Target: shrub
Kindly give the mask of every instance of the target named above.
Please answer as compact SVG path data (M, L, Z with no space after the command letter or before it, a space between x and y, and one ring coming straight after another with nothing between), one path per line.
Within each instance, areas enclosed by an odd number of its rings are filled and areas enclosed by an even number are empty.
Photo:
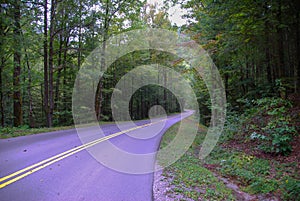
M265 98L255 101L259 110L261 116L260 125L254 127L253 124L248 125L247 128L252 130L250 137L250 139L259 141L259 148L264 151L268 153L272 153L279 154L288 155L292 150L291 142L297 133L295 126L292 126L292 122L290 116L285 113L287 113L287 109L291 107L291 103L286 100L278 98Z
M252 140L257 139L260 143L259 148L264 151L268 153L274 153L279 154L288 155L292 150L291 142L296 134L297 134L296 129L294 126L290 126L290 118L286 117L283 117L276 119L269 122L266 127L262 128L263 134L259 134L255 132L252 133L250 137Z

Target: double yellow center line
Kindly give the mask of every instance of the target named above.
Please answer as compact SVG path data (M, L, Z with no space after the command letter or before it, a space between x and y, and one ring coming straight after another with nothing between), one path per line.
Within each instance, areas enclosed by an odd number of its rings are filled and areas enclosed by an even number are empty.
M152 123L150 123L135 127L132 128L127 130L118 132L90 142L77 147L64 152L47 159L44 160L32 165L20 170L13 173L4 177L0 178L0 189L6 187L6 186L15 182L27 176L44 168L50 165L70 156L81 151L93 146L101 142L105 141L123 134L131 131L145 127L156 124L166 120L162 120Z

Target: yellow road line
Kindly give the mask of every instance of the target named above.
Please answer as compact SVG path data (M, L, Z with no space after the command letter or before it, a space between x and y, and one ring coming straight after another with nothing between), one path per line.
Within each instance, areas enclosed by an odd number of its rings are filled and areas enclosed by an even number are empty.
M0 189L23 178L48 166L65 158L83 150L95 145L99 143L110 139L131 131L148 126L156 124L166 120L162 120L157 122L145 124L141 126L139 126L123 131L118 132L93 141L82 145L64 152L47 159L44 160L32 165L20 170L13 173L4 177L0 178L0 182L4 181L12 177L17 176L17 177L14 178L1 184L0 185ZM22 174L18 177L17 175ZM22 175L23 172L27 172L23 174Z

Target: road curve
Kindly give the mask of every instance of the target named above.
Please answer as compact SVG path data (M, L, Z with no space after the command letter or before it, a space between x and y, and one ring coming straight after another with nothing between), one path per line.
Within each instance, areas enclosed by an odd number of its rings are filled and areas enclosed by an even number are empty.
M126 201L143 201L152 200L152 195L153 173L136 175L123 173L113 170L103 165L90 155L88 151L83 147L75 129L60 131L0 140L0 201L51 201L55 200L62 201ZM169 127L178 122L183 118L189 116L193 113L189 111L178 115L172 115L165 120L165 125L161 131L153 137L145 139L136 139L122 133L108 140L121 149L135 154L150 153L158 149L160 140L162 136ZM145 120L136 122L137 128L127 127L135 130L129 131L139 135L145 135L154 131L159 123L149 124L149 120ZM107 137L120 131L115 124L100 126ZM11 174L21 170L20 174L12 175ZM96 132L96 129L92 128L90 133ZM97 142L97 146L101 146L101 142ZM98 139L91 139L92 142ZM162 120L158 118L156 122Z

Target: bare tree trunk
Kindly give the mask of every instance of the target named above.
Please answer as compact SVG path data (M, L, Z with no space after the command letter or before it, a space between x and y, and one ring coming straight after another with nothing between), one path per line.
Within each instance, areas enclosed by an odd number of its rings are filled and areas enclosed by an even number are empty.
M80 12L79 21L79 27L78 42L78 48L77 63L78 71L80 70L81 60L81 56L82 40L82 4L81 0L79 0L79 14Z
M284 52L284 46L283 29L281 27L277 27L278 41L279 45L278 46L278 51L279 55L278 60L279 58L278 69L278 78L286 77L285 76L285 69ZM280 26L282 23L282 9L281 0L279 0L278 3L278 12L277 16Z
M53 123L53 114L54 108L53 91L53 61L54 49L53 45L54 37L54 26L55 12L56 2L55 0L51 0L50 22L50 31L49 50L49 110L48 117L49 127L52 127Z
M4 55L1 54L1 58L0 73L0 104L1 122L1 126L4 127L4 117L5 119L4 108L3 91L3 85L2 74L5 64L6 60L7 60ZM1 38L6 36L7 31L4 30L7 30L7 26L6 26L1 23L0 24L0 36ZM5 41L0 40L0 49L2 49L4 42ZM0 14L2 15L4 10L1 6L0 9Z
M31 76L31 71L28 58L27 51L25 47L25 54L27 67L28 73L28 83L27 90L29 102L29 109L28 111L29 125L32 129L33 128L35 127L35 123L33 113L32 94L31 96L31 85L32 81Z
M59 112L59 102L58 104L59 98L60 83L61 73L62 68L63 70L62 65L62 53L63 41L63 37L60 33L59 40L59 45L58 62L57 75L55 89L54 106L54 110L58 110Z
M45 118L44 115L45 115L44 108L44 93L43 88L44 90L44 85L42 82L40 86L41 100L41 107L42 105L41 110L41 118L44 119Z
M240 82L243 83L244 81L244 72L245 68L244 70L242 65L240 71L241 76L240 77ZM246 92L245 84L241 84L241 88L243 96L247 93Z
M129 103L129 109L131 116L132 119L134 119L133 106L133 99L131 99ZM133 90L134 82L134 78L132 78L131 83L131 92L132 96L134 93L134 88Z
M269 22L267 21L265 21L265 25L264 29L265 35L265 61L266 65L267 79L269 84L271 84L273 83L272 74L271 63L270 50L269 46L270 42L269 27ZM265 13L268 14L269 10L268 4L266 3L265 2L264 7Z
M297 13L297 25L299 25L295 28L297 29L296 32L296 42L297 40L296 48L297 54L296 52L297 58L297 70L295 70L296 81L296 85L294 86L296 86L295 91L298 91L296 92L300 93L300 15L298 11ZM300 7L298 3L298 5L298 10Z
M44 109L46 120L46 126L48 127L50 126L49 117L49 107L48 100L49 96L48 77L48 19L47 15L48 11L48 4L47 0L45 0L44 5L44 56L44 96Z
M115 15L117 11L121 9L121 6L125 1L120 0L116 2L115 1L115 5L119 4L119 6L113 10L111 9L112 3L111 1L107 0L105 2L105 8L104 25L102 29L102 34L103 42L102 44L101 59L100 63L101 67L101 71L104 70L105 65L106 65L105 57L106 47L106 41L108 38L108 34L111 18L112 20L113 15ZM100 120L101 114L101 110L103 98L102 89L103 88L101 79L99 80L96 91L95 104L95 108L97 119Z
M14 116L14 126L19 126L23 124L22 107L22 100L20 86L21 65L21 49L20 45L21 41L21 27L20 22L21 18L20 5L20 1L16 0L14 2L14 31L13 29L15 40L14 38L15 43L14 48L14 57L13 55L14 63L13 81L14 91L13 96L14 104L13 102Z
M63 65L63 94L62 99L63 109L61 110L66 111L67 111L67 94L66 90L67 82L67 65L66 67L67 61L67 51L69 40L69 33L65 33L64 50L62 65ZM62 115L60 122L65 123L66 121L66 119L65 115Z
M165 68L163 68L163 74L164 86L163 91L164 107L165 110L168 114L168 102L167 91L166 86L167 88L167 74Z
M270 61L270 57L269 40L269 34L268 25L266 21L265 24L265 35L266 39L265 50L266 68L267 74L267 79L269 84L272 84L273 83L271 66Z
M108 37L109 19L112 16L109 16L109 1L107 0L106 3L105 15L104 26L102 32L103 42L102 40L101 57L100 66L102 72L104 69L106 64L105 57L106 45L106 41ZM97 119L99 120L101 119L101 115L102 99L102 88L103 88L102 84L102 80L99 80L97 87L96 94L95 107Z
M3 98L3 93L2 89L3 91L2 82L2 72L4 65L4 61L3 61L4 59L2 58L0 69L0 103L1 119L1 126L4 127L4 113Z
M229 73L225 73L224 76L225 90L226 94L226 98L228 98L229 94Z

